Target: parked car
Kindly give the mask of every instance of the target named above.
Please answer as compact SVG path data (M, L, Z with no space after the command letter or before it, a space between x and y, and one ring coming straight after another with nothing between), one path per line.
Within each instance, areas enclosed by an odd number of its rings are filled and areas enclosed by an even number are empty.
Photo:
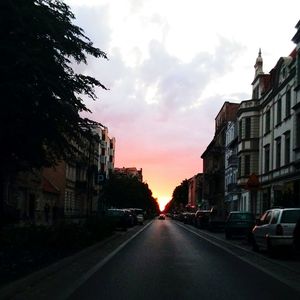
M134 225L139 224L143 224L145 218L143 209L139 208L129 208L129 209L131 212L133 216L134 221Z
M283 246L288 247L292 247L293 243L293 232L295 228L297 220L300 218L300 208L275 208L266 211L259 220L257 225L253 228L252 235L253 250L259 251L261 249L265 249L271 254L275 248Z
M228 216L224 226L225 232L225 237L228 239L233 238L231 237L235 235L244 236L250 239L251 234L252 230L255 225L255 217L253 213L242 211L231 211Z
M208 229L211 231L219 231L224 229L225 222L227 215L227 214L226 210L220 208L214 207L212 207L210 211L208 223Z
M189 224L193 225L194 223L195 213L189 212L184 212L183 215L183 221L185 224Z
M141 213L139 213L135 216L137 216L137 221L139 225L143 225L144 221L144 215Z
M125 212L126 219L129 227L132 227L137 224L137 219L135 214L131 209L125 208L127 209L120 209Z
M209 218L210 212L210 210L197 210L195 216L195 226L198 228L203 229L208 227Z
M119 209L108 209L106 212L106 216L113 224L116 229L121 229L126 231L129 226L129 223L128 216L125 210Z
M300 252L300 218L299 218L296 223L293 233L293 241L295 249L295 250Z

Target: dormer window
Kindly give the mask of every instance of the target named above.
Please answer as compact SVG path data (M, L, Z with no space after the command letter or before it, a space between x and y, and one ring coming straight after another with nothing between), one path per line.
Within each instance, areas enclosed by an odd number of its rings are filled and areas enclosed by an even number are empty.
M287 67L285 66L283 66L280 73L280 83L281 83L286 79L287 75Z

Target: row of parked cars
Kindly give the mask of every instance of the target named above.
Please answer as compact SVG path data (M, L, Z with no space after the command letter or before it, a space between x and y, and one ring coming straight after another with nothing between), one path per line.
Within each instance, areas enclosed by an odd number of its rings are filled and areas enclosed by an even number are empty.
M107 209L106 214L105 214L109 221L113 223L113 226L117 229L125 230L125 232L128 228L138 224L143 225L145 217L144 211L142 209L138 208L110 208L112 209Z
M216 228L213 228L212 219L212 211L210 210L199 210L195 213L191 212L184 212L172 214L172 218L183 222L186 224L194 225L196 227L202 229L210 229L212 230Z
M226 238L230 239L235 236L245 236L252 245L254 251L258 251L262 249L267 250L270 254L280 247L294 247L300 252L300 208L283 208L272 208L263 213L259 219L256 219L253 213L242 211L231 211L223 222L223 228ZM210 210L199 210L195 213L187 212L173 215L173 218L195 226L199 228L214 229L212 222L213 218Z

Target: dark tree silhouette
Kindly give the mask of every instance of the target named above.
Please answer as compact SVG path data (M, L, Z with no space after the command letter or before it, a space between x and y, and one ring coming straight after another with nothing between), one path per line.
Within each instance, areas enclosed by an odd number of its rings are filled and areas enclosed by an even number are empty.
M159 213L158 202L153 198L152 193L147 184L139 181L136 177L132 177L112 174L107 182L104 187L104 196L109 205L113 207L120 208L141 208L148 212L153 213Z
M55 0L2 0L0 6L0 33L1 38L0 51L0 76L1 98L0 123L0 140L1 148L0 163L1 167L0 176L6 175L16 171L55 165L58 160L72 158L76 150L76 145L81 143L81 137L90 131L94 122L82 117L80 113L89 111L82 99L82 95L95 99L95 86L106 88L99 81L92 77L76 73L71 66L71 62L86 63L87 55L98 57L107 58L106 54L99 49L94 47L92 43L84 34L82 29L72 24L74 17L68 6L61 1Z
M176 187L173 192L171 201L166 205L165 212L168 212L172 210L175 210L181 207L185 207L188 202L188 180L186 179L184 180L183 180L181 184Z
M95 100L95 87L107 88L96 79L86 75L76 73L72 68L72 63L87 63L87 54L96 57L107 58L106 54L98 48L93 47L92 43L84 34L82 29L72 24L74 16L67 5L58 0L1 0L0 5L0 84L1 94L0 129L0 219L4 221L7 200L9 196L9 183L19 171L30 170L53 166L60 160L70 160L77 154L78 145L84 146L83 135L90 140L92 135L91 130L95 122L81 116L80 113L89 111L81 98L83 95Z

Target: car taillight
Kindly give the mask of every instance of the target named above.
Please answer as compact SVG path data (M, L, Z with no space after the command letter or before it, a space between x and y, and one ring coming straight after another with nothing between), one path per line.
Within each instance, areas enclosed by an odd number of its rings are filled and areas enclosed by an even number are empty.
M276 235L283 235L283 226L282 228L281 224L278 224L276 227Z

